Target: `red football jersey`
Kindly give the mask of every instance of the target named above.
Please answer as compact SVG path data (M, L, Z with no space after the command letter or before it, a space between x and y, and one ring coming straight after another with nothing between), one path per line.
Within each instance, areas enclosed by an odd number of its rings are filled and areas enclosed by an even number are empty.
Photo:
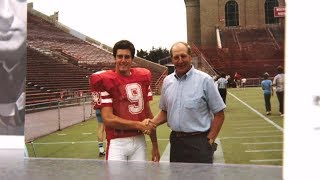
M131 68L131 75L127 77L117 74L114 70L100 71L95 73L90 76L90 82L93 102L95 108L99 108L108 106L113 108L113 113L117 116L126 119L141 121L149 117L145 109L145 105L148 101L152 100L152 93L150 85L151 83L151 74L149 70L142 68ZM121 131L121 133L116 133L119 131L106 127L107 137L111 139L117 137L123 137L130 136L130 131Z

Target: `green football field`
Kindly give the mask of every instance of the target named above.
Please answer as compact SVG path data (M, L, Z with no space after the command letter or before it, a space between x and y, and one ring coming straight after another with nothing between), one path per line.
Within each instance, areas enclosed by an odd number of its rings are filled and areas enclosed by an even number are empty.
M271 98L272 114L268 116L265 115L263 93L261 88L229 88L227 98L227 107L225 111L225 120L217 140L219 141L218 152L215 153L215 157L218 156L220 162L231 164L248 164L271 165L282 165L283 153L283 122L284 118L279 115L278 108L278 102L275 94ZM70 158L93 159L104 159L98 157L97 136L96 137L97 126L96 119L93 118L43 137L37 139L30 143L26 144L30 157L55 158ZM161 155L167 154L166 148L169 142L169 138L170 130L165 123L157 128L158 142ZM154 114L160 110L158 108L159 96L154 96L154 100L150 103ZM150 154L151 143L148 136L147 138L149 158Z

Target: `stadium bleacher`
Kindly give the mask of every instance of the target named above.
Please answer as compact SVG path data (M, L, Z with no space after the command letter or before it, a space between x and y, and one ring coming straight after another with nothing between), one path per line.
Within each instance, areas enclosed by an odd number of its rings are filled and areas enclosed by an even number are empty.
M33 107L39 103L51 103L62 98L66 98L75 94L86 93L90 91L88 80L89 75L94 72L106 69L114 69L115 65L112 53L106 45L97 45L97 42L91 38L76 37L74 31L45 15L33 9L28 9L27 24L28 31L27 42L28 46L27 51L27 78L26 91L27 97L26 101L27 109ZM163 78L167 73L167 67L150 62L140 58L134 58L133 67L144 67L150 69L152 73L152 88L155 93L159 92Z
M265 71L272 75L276 75L276 67L279 65L284 65L284 30L280 26L274 25L273 26L261 28L246 28L242 27L222 28L220 30L221 43L222 47L218 48L214 46L210 47L197 47L205 57L209 64L215 68L219 72L224 72L232 76L235 72L239 72L243 77L250 78L259 78Z
M27 107L31 108L32 104L43 103L47 102L48 103L59 100L65 91L71 91L69 90L88 92L89 88L88 77L92 72L89 71L72 64L63 61L63 60L55 58L51 55L46 54L30 47L27 47L27 67L26 102Z

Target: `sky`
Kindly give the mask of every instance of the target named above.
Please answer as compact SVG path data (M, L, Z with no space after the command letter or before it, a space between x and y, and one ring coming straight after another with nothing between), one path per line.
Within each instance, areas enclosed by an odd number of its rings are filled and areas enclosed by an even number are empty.
M184 0L28 0L27 2L33 2L33 8L47 15L52 15L54 12L59 11L59 22L85 35L95 39L111 47L118 41L122 39L126 39L132 42L138 51L139 49L148 50L161 47L169 49L174 42L179 41L187 41L186 9Z

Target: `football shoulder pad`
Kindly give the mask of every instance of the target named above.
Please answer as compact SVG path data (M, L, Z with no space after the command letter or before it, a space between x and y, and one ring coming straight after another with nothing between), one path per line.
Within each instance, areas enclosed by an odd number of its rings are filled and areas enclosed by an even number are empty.
M150 70L149 70L145 68L133 68L134 72L137 76L147 77L147 80L151 82L151 74Z

